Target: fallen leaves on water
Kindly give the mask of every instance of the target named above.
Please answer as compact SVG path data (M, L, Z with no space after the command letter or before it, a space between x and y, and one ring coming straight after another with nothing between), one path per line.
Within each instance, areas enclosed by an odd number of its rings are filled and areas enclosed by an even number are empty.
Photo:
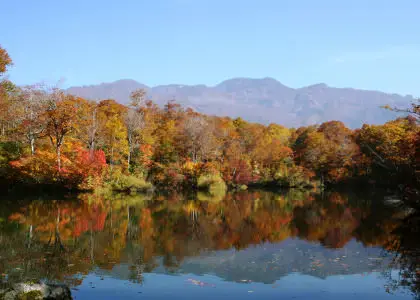
M215 286L214 284L210 284L205 282L203 282L199 280L192 279L188 279L187 281L194 285L201 286L201 287L206 286L216 287Z
M314 268L318 267L318 268L323 266L325 264L321 263L321 262L320 260L316 260L312 262L311 263L311 267Z
M241 280L240 281L240 282L247 283L251 283L252 281L253 280L243 279Z

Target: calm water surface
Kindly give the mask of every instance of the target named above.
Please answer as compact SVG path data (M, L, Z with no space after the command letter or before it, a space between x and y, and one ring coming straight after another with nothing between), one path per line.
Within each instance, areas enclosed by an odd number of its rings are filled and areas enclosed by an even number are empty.
M87 194L59 199L36 199L32 196L3 199L0 203L0 281L3 286L35 280L64 283L70 286L74 299L167 299L215 299L356 299L417 299L420 285L419 250L420 238L410 222L412 211L391 201L384 201L387 195L382 191L312 193L293 191L282 193L255 191L243 192L216 197L201 193L193 195L148 196L98 195Z

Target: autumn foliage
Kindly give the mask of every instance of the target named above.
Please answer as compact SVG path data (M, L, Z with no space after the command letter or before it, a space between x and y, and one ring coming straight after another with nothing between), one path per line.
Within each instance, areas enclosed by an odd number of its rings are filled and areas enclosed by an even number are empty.
M240 118L207 116L182 107L172 100L162 107L158 106L148 99L145 90L133 91L130 105L123 105L111 99L104 99L96 102L66 94L58 89L38 86L3 89L0 106L1 144L0 150L1 176L12 182L55 184L84 189L92 189L107 184L124 190L124 183L130 184L129 189L147 180L159 187L169 189L196 188L200 177L222 178L228 186L236 188L248 185L274 185L282 187L307 187L340 183L357 178L387 180L390 174L393 179L414 177L419 140L418 107L413 104L410 117L401 118L382 125L365 125L360 129L352 130L339 121L332 121L312 126L290 129L277 124L265 125L247 122ZM12 62L5 51L0 48L0 73L4 72Z

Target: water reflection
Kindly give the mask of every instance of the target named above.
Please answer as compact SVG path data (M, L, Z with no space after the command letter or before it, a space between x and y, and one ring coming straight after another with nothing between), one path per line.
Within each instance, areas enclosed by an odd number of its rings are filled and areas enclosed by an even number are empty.
M289 274L300 273L322 278L333 275L362 274L380 272L385 280L385 288L391 292L405 285L415 293L419 293L419 239L413 228L418 225L418 215L400 206L390 205L383 201L384 195L378 191L362 194L333 192L321 194L293 190L285 193L275 193L263 191L231 193L223 197L204 194L182 195L146 195L140 196L83 194L74 199L56 200L21 200L11 199L0 203L0 271L4 283L20 282L41 279L56 282L65 282L72 286L81 285L84 275L94 272L100 276L110 276L142 284L145 275L151 272L168 274L212 274L227 281L273 283ZM400 269L401 275L396 281L392 274L392 269ZM415 226L406 220L416 220Z

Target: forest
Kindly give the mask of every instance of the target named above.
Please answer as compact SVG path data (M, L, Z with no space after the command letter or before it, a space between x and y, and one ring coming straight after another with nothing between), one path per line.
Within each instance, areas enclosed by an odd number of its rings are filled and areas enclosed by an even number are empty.
M366 125L356 130L348 128L340 121L332 121L307 127L289 128L276 124L265 125L247 122L242 119L204 115L171 101L163 107L158 107L143 89L131 93L131 104L123 105L111 99L94 101L67 94L57 88L40 84L31 86L17 86L8 80L6 75L12 61L5 49L0 49L0 179L8 185L33 185L58 186L70 189L85 190L107 188L117 191L144 191L154 187L172 190L189 189L204 189L215 195L229 188L244 189L250 186L289 188L313 188L352 182L363 182L369 184L402 184L413 186L418 183L420 151L420 102L412 103L410 108L386 108L402 112L401 117L381 125Z

